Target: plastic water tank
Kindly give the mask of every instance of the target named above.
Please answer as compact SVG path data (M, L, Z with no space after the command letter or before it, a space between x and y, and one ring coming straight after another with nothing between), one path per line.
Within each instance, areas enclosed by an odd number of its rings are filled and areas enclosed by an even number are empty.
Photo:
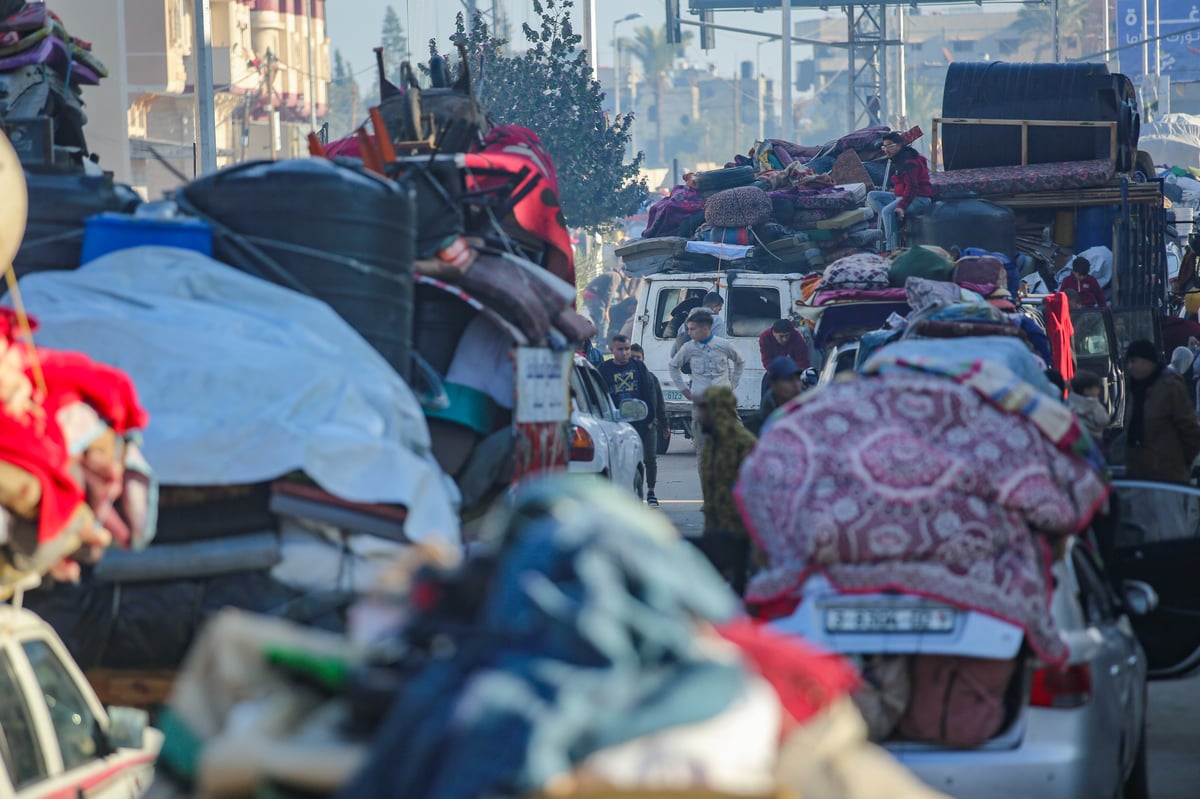
M991 202L975 199L938 201L926 215L910 218L907 223L908 231L906 242L909 246L918 245L938 246L944 249L974 247L1005 254L1012 258L1016 257L1016 232L1015 215L1011 209Z
M182 189L180 203L184 210L215 222L213 256L236 268L325 301L383 355L403 379L409 379L413 320L413 266L416 237L413 188L369 174L361 169L323 159L258 161L235 165L195 181Z

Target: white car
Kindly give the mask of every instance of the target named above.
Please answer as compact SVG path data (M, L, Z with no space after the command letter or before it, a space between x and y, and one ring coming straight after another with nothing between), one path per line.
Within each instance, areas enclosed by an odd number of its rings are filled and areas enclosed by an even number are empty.
M630 488L638 498L644 497L645 483L644 455L641 437L630 423L646 418L648 408L639 400L627 400L618 411L607 391L603 379L593 365L581 356L576 356L570 382L572 410L570 419L572 439L568 472L573 473L596 474L612 480L616 485Z
M0 799L43 799L82 796L98 799L129 799L141 795L150 785L163 734L147 725L147 713L129 708L113 708L107 712L52 628L34 613L0 603Z

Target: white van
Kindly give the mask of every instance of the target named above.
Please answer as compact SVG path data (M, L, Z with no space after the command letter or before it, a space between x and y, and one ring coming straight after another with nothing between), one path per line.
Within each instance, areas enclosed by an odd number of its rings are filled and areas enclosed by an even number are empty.
M645 349L645 364L660 379L672 431L680 431L690 438L691 405L671 380L668 367L676 332L672 325L671 311L693 292L700 294L715 291L723 296L727 336L747 363L736 393L740 415L745 417L756 412L760 404L764 372L758 342L759 335L780 318L788 317L799 322L802 274L771 274L734 271L695 273L664 273L647 276L642 280L631 338ZM819 362L810 341L810 353L814 366Z

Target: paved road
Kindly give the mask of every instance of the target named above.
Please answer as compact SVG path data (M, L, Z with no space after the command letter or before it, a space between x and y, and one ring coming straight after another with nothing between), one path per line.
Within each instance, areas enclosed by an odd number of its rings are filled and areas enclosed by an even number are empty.
M1200 799L1200 676L1185 680L1151 684L1149 730L1151 799ZM695 455L690 443L680 435L675 435L669 454L659 457L658 496L663 509L684 535L699 535L703 527L699 486Z

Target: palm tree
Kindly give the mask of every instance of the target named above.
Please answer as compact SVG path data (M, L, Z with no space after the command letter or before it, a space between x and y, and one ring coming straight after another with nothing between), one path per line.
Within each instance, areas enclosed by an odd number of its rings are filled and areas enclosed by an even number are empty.
M1039 61L1046 49L1052 46L1053 33L1052 4L1048 2L1023 4L1016 20L1007 28L1022 41L1037 40L1038 44L1035 54ZM1088 0L1059 0L1059 33L1061 42L1065 42L1072 37L1076 37L1081 44L1089 22L1094 23L1088 19L1089 5Z
M679 56L682 49L691 39L691 32L684 32L682 45L667 43L665 27L642 26L636 29L632 40L625 39L621 40L621 47L632 53L641 64L644 78L653 88L655 107L657 164L666 164L664 138L662 100L668 77L673 68L675 59Z

